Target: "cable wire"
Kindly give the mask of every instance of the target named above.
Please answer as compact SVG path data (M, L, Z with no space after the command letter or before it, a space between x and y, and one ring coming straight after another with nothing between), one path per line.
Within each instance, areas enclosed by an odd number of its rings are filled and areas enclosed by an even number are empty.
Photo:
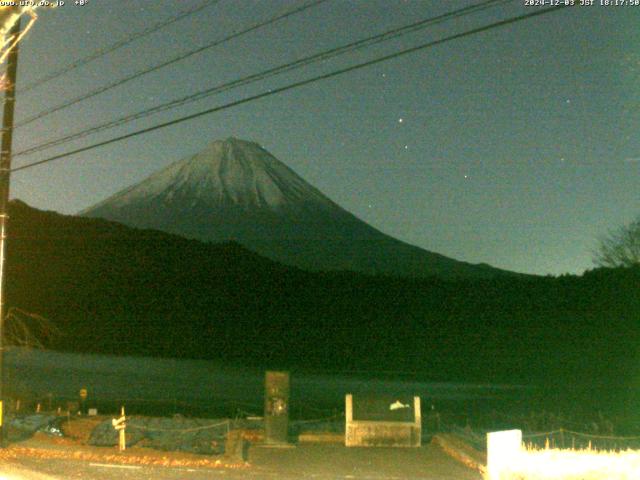
M217 423L194 427L178 429L157 428L140 425L137 425L133 423L136 420L134 416L127 425L127 428L149 431L160 432L188 433L226 426L228 431L229 428L230 420L226 420Z
M190 9L180 12L176 15L144 29L138 32L132 33L127 37L110 45L96 51L44 76L19 90L19 93L25 93L41 85L57 78L71 71L87 64L97 59L123 47L133 42L138 39L146 36L207 8L216 5L221 0L206 0L205 2Z
M11 172L15 172L58 160L69 156L88 151L104 146L197 118L287 91L311 84L396 58L458 39L466 37L536 17L567 8L568 4L559 6L549 7L499 21L480 27L474 28L466 31L412 47L384 56L327 73L289 84L285 86L265 91L261 93L176 119L162 123L67 152L53 156L18 167L12 169Z
M424 19L402 27L397 28L353 42L308 56L273 68L212 87L196 93L192 94L131 114L65 136L57 139L48 141L15 153L14 157L27 155L50 148L109 129L114 128L157 113L189 104L219 93L262 80L312 64L342 55L357 50L394 39L406 34L415 32L433 25L481 11L500 4L513 2L515 0L488 0L437 16Z
M105 92L160 69L191 57L196 54L224 43L286 18L324 3L329 0L314 0L311 2L287 11L262 22L257 23L245 29L209 43L205 45L181 54L163 62L147 68L115 81L109 84L104 85L84 94L40 112L17 123L14 128L22 127L47 116Z

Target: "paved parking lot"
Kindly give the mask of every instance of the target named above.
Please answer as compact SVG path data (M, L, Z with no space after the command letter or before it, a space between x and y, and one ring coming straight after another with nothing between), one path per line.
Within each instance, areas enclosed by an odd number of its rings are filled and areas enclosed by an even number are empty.
M47 459L31 457L16 458L3 463L1 472L6 469L9 480L13 470L16 479L53 480L71 479L104 480L131 480L150 479L165 480L252 479L372 480L481 480L480 474L465 467L448 456L439 447L430 445L416 449L390 448L349 448L339 445L301 445L290 448L269 448L254 446L249 450L249 467L236 469L222 468L214 469L148 466L142 465L124 465L107 462L94 462L70 459Z

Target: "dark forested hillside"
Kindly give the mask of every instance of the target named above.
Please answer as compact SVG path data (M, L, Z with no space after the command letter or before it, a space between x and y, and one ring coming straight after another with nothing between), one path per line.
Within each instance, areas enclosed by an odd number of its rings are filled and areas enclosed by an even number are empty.
M617 382L640 377L640 269L594 270L582 276L540 277L453 281L369 276L355 273L309 273L264 259L236 244L208 244L154 231L133 229L111 222L38 211L18 202L12 202L9 235L8 304L47 317L62 333L50 341L49 348L75 351L220 359L273 367L420 371L437 380L459 379L510 382Z

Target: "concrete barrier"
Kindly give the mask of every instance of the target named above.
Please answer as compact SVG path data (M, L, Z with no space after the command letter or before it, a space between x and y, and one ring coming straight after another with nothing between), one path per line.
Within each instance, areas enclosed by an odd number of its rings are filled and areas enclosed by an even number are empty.
M487 433L487 472L488 480L500 480L507 471L510 470L512 465L517 464L518 460L522 453L522 434L521 430L510 430L506 431L491 432Z

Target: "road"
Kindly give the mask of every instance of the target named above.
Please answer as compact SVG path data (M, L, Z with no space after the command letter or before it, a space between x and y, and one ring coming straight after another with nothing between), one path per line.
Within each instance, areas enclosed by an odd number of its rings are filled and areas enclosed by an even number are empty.
M366 448L348 448L338 445L304 445L285 449L254 447L249 451L250 466L238 469L214 469L125 465L67 459L47 459L27 457L13 459L0 465L0 474L6 473L6 480L60 480L73 479L96 480L208 480L273 479L292 480L296 479L339 480L482 480L480 474L465 467L449 457L437 447L431 445L418 449Z

